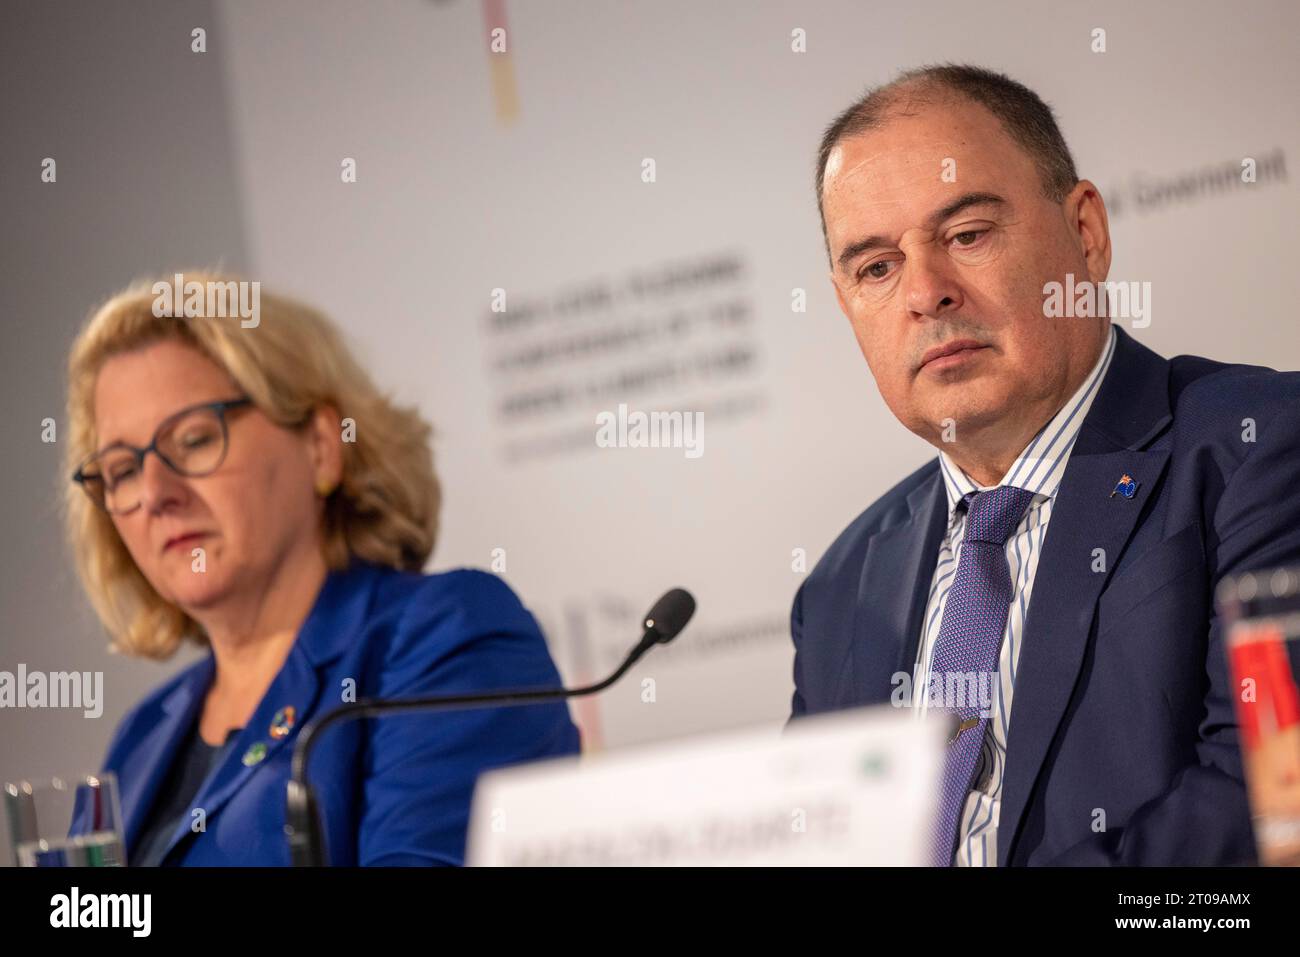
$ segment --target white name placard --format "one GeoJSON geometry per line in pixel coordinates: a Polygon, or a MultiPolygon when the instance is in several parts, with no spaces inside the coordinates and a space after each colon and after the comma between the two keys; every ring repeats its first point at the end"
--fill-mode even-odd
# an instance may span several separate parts
{"type": "Polygon", "coordinates": [[[467,863],[478,866],[921,865],[927,863],[928,834],[936,812],[945,726],[886,705],[800,719],[783,731],[780,725],[682,740],[597,755],[553,760],[483,774],[478,783],[472,808],[467,863]]]}

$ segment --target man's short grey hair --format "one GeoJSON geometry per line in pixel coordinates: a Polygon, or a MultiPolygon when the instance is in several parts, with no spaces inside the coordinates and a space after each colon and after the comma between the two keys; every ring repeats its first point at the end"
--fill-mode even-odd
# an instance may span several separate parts
{"type": "Polygon", "coordinates": [[[929,104],[946,96],[956,96],[982,105],[998,119],[1008,134],[1026,151],[1038,169],[1044,196],[1055,202],[1061,202],[1078,181],[1074,161],[1050,107],[1032,90],[1003,74],[971,65],[940,63],[906,71],[887,84],[871,89],[845,110],[826,128],[818,155],[816,194],[828,259],[831,255],[822,198],[825,173],[830,154],[841,140],[881,127],[891,117],[913,114],[909,107],[929,104]]]}

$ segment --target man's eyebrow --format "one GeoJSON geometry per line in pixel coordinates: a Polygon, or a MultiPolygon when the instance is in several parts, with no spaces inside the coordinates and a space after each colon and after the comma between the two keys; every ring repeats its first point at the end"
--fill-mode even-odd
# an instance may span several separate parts
{"type": "MultiPolygon", "coordinates": [[[[934,229],[945,220],[973,206],[997,206],[1002,207],[1008,205],[1007,201],[1000,195],[987,192],[972,192],[962,195],[929,215],[925,223],[926,229],[934,229]]],[[[858,240],[845,247],[838,258],[838,267],[843,268],[863,253],[880,246],[892,245],[892,241],[885,236],[874,234],[858,240]]]]}

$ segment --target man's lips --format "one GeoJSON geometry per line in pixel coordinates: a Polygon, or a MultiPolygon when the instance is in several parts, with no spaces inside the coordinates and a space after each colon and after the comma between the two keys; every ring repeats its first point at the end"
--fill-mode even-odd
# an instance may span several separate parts
{"type": "Polygon", "coordinates": [[[961,339],[963,340],[954,340],[929,350],[923,356],[920,368],[924,367],[933,361],[949,356],[985,348],[986,344],[971,340],[961,339]]]}
{"type": "Polygon", "coordinates": [[[205,537],[209,533],[203,532],[189,532],[174,536],[166,540],[163,550],[165,552],[174,547],[180,547],[205,537]]]}

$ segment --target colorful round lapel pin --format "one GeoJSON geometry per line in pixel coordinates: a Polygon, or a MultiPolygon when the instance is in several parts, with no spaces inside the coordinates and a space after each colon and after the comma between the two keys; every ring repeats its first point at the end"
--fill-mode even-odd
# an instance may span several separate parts
{"type": "Polygon", "coordinates": [[[257,742],[249,747],[243,757],[242,762],[246,767],[251,767],[261,762],[265,757],[267,753],[267,748],[264,742],[257,742]]]}
{"type": "Polygon", "coordinates": [[[272,738],[281,739],[288,736],[295,724],[296,716],[296,709],[292,706],[285,706],[277,711],[273,717],[269,731],[272,738]]]}

